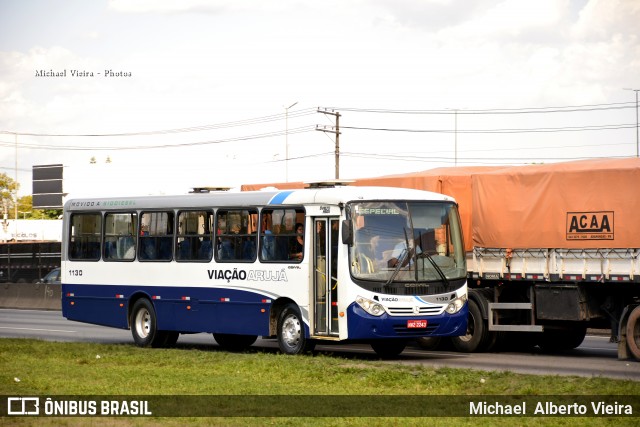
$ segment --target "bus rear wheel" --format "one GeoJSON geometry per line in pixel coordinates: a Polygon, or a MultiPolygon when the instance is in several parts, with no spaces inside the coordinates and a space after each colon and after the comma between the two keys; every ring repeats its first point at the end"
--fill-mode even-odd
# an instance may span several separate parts
{"type": "Polygon", "coordinates": [[[305,337],[303,320],[299,310],[294,304],[288,304],[282,311],[278,319],[277,330],[277,335],[279,347],[283,353],[291,355],[299,354],[313,350],[315,343],[305,337]]]}
{"type": "Polygon", "coordinates": [[[162,331],[157,330],[157,319],[154,307],[150,301],[144,298],[136,301],[133,306],[130,318],[130,324],[133,338],[136,345],[140,347],[163,347],[173,345],[177,340],[178,336],[178,332],[162,331]]]}
{"type": "Polygon", "coordinates": [[[245,335],[223,334],[212,334],[217,343],[223,348],[229,351],[237,352],[246,350],[248,348],[257,341],[257,336],[253,335],[245,335]]]}

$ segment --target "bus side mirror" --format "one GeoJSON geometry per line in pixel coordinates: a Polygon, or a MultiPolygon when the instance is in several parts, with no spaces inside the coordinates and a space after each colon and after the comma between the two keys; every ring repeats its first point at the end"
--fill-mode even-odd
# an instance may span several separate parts
{"type": "Polygon", "coordinates": [[[343,220],[342,223],[342,243],[345,244],[352,245],[353,243],[353,235],[352,222],[349,220],[343,220]]]}

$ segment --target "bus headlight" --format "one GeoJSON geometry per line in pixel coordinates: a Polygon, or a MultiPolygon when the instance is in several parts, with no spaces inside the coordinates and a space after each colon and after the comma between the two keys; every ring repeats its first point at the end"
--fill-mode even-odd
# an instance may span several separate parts
{"type": "Polygon", "coordinates": [[[466,295],[462,295],[449,303],[446,308],[445,311],[450,314],[454,314],[460,311],[463,307],[466,301],[467,300],[466,295]]]}
{"type": "Polygon", "coordinates": [[[380,304],[376,302],[360,296],[358,296],[355,301],[358,305],[368,313],[374,316],[380,316],[385,313],[384,307],[380,304]]]}

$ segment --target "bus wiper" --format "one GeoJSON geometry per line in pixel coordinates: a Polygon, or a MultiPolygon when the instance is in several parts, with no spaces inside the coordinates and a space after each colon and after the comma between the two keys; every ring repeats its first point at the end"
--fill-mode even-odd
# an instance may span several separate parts
{"type": "Polygon", "coordinates": [[[388,280],[385,284],[385,286],[388,286],[395,278],[400,270],[406,259],[409,252],[408,252],[406,248],[405,248],[398,257],[397,260],[397,264],[396,262],[395,268],[388,280]]]}
{"type": "Polygon", "coordinates": [[[408,236],[407,236],[406,228],[404,229],[405,239],[405,247],[399,256],[398,255],[396,266],[395,264],[395,269],[391,275],[389,279],[385,284],[387,287],[395,278],[405,262],[406,259],[412,257],[412,251],[409,246],[408,236]]]}
{"type": "Polygon", "coordinates": [[[420,255],[427,259],[434,268],[442,280],[445,285],[445,286],[448,290],[449,285],[449,281],[446,276],[443,272],[442,270],[437,264],[431,255],[427,252],[422,252],[420,255]]]}

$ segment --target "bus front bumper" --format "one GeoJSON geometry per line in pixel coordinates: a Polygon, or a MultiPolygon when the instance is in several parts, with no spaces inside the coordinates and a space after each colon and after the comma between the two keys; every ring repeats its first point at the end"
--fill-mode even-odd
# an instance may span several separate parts
{"type": "Polygon", "coordinates": [[[354,302],[348,308],[348,339],[357,339],[405,338],[409,339],[430,336],[460,336],[466,334],[468,313],[467,302],[460,311],[452,315],[445,312],[439,315],[429,316],[392,316],[386,313],[380,316],[370,315],[354,302]],[[423,322],[415,322],[421,320],[426,322],[426,328],[423,322]]]}

